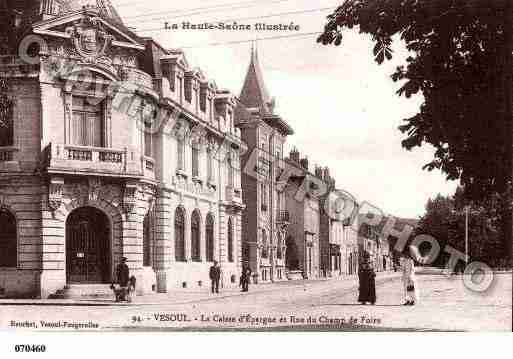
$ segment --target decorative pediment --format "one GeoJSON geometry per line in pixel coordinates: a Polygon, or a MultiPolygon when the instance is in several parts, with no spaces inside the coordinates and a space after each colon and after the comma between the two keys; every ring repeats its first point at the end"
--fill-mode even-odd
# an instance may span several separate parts
{"type": "Polygon", "coordinates": [[[175,64],[179,66],[183,70],[188,70],[190,67],[188,62],[183,51],[179,49],[173,49],[171,50],[170,51],[170,55],[165,56],[161,58],[161,61],[167,63],[175,64]]]}
{"type": "Polygon", "coordinates": [[[143,51],[145,47],[141,44],[130,34],[121,27],[111,24],[96,13],[86,9],[78,13],[74,13],[62,16],[41,22],[35,25],[33,29],[33,33],[46,36],[70,39],[77,50],[83,56],[101,56],[102,52],[108,51],[109,46],[135,49],[143,51]]]}

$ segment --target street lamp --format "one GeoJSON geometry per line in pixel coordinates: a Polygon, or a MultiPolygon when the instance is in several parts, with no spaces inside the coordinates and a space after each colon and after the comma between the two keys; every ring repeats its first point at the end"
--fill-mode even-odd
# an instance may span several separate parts
{"type": "Polygon", "coordinates": [[[468,264],[469,260],[469,256],[468,237],[468,228],[469,216],[469,212],[470,206],[468,205],[466,206],[465,207],[465,257],[466,255],[465,260],[468,264]]]}

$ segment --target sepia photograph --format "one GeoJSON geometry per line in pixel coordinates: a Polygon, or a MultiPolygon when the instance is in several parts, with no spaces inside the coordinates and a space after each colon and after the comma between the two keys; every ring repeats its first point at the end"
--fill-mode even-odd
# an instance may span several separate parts
{"type": "MultiPolygon", "coordinates": [[[[36,333],[131,334],[185,332],[307,333],[344,332],[512,332],[513,132],[513,0],[195,0],[170,2],[133,0],[0,0],[0,336],[16,337],[36,333]]],[[[45,341],[19,340],[6,349],[12,353],[48,351],[45,341]]]]}

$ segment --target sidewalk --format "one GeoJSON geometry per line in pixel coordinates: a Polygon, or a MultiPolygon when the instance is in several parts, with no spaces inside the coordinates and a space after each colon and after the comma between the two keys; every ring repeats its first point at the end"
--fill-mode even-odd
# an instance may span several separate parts
{"type": "MultiPolygon", "coordinates": [[[[221,289],[219,294],[212,294],[209,287],[206,286],[200,289],[174,289],[166,293],[156,293],[140,296],[132,297],[132,302],[128,303],[124,302],[116,303],[113,298],[86,298],[82,299],[78,298],[68,299],[0,299],[0,306],[5,305],[16,305],[67,306],[113,306],[170,305],[190,304],[194,303],[212,301],[233,297],[242,296],[248,296],[270,292],[283,291],[297,291],[298,286],[304,288],[304,291],[314,291],[318,293],[326,290],[330,291],[336,288],[343,290],[356,290],[358,286],[358,278],[355,274],[351,276],[324,279],[283,281],[272,283],[250,285],[249,292],[241,292],[240,288],[236,287],[225,288],[221,289]]],[[[385,282],[400,277],[399,272],[378,272],[376,279],[377,284],[385,282]]]]}

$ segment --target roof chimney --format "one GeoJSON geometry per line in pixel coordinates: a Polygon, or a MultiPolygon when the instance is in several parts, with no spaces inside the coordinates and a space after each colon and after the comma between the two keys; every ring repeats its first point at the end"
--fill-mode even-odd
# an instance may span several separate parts
{"type": "Polygon", "coordinates": [[[301,162],[300,161],[300,156],[299,151],[295,148],[293,148],[290,152],[289,156],[291,160],[297,163],[301,162]]]}
{"type": "Polygon", "coordinates": [[[320,179],[322,179],[322,168],[318,166],[315,166],[315,176],[319,178],[320,179]]]}
{"type": "Polygon", "coordinates": [[[308,171],[309,169],[309,167],[308,158],[306,157],[300,160],[300,164],[302,168],[308,171]]]}

